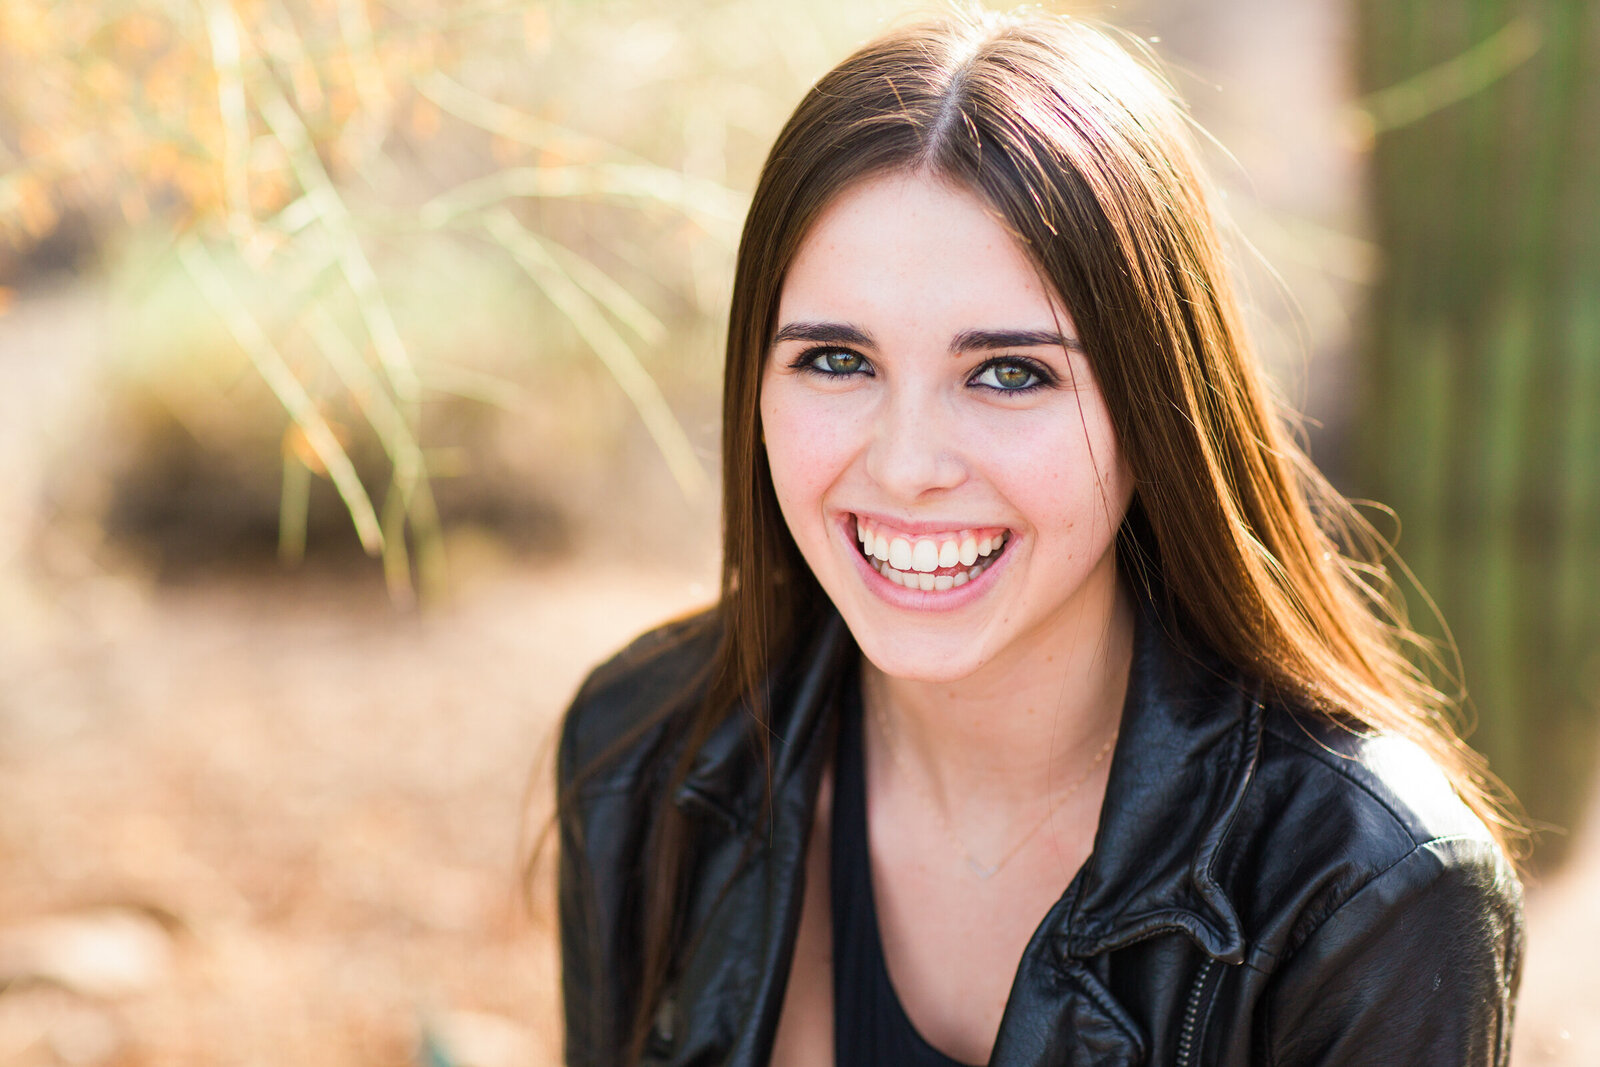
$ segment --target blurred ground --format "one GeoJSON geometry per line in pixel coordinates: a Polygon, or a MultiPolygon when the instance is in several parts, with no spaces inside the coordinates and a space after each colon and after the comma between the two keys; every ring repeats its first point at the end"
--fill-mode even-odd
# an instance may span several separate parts
{"type": "Polygon", "coordinates": [[[460,1064],[554,1064],[559,1050],[548,895],[526,914],[518,901],[518,852],[548,816],[546,763],[551,727],[583,670],[622,636],[706,593],[685,576],[595,562],[498,569],[428,618],[396,616],[376,582],[264,576],[126,596],[113,617],[65,633],[6,686],[0,724],[0,849],[9,876],[0,885],[0,981],[19,979],[0,996],[0,1064],[418,1064],[422,1027],[460,1064]],[[524,793],[535,767],[528,829],[522,823],[524,793]]]}

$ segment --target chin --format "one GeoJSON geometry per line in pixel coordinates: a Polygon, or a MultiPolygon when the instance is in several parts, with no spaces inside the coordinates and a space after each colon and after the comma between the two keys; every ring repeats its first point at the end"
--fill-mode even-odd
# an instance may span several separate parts
{"type": "Polygon", "coordinates": [[[969,640],[949,642],[906,634],[892,636],[865,631],[853,625],[851,630],[864,657],[878,670],[886,676],[902,680],[930,683],[952,683],[970,677],[983,667],[989,658],[969,640]]]}

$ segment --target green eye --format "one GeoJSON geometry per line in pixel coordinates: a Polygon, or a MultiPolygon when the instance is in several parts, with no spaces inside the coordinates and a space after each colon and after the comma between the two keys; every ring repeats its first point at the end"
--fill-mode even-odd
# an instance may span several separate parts
{"type": "Polygon", "coordinates": [[[863,358],[860,354],[846,350],[833,349],[817,354],[812,361],[812,365],[817,369],[833,374],[845,375],[855,373],[861,370],[864,364],[863,358]]]}
{"type": "Polygon", "coordinates": [[[1043,383],[1044,379],[1035,369],[1026,363],[1013,360],[991,362],[983,367],[972,380],[974,384],[1005,392],[1015,392],[1027,390],[1043,383]]]}

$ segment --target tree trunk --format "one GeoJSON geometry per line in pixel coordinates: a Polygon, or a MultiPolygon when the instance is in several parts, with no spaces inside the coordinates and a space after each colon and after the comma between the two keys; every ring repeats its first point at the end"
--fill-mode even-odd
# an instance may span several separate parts
{"type": "MultiPolygon", "coordinates": [[[[1361,491],[1396,508],[1402,528],[1398,548],[1453,629],[1478,730],[1471,738],[1537,821],[1568,828],[1579,815],[1600,751],[1600,376],[1600,4],[1589,0],[1358,0],[1360,75],[1373,137],[1371,204],[1385,266],[1373,299],[1357,427],[1361,491]]],[[[1545,863],[1561,856],[1565,834],[1542,834],[1536,858],[1545,863]]],[[[1414,597],[1411,614],[1417,629],[1439,633],[1426,604],[1414,597]]]]}

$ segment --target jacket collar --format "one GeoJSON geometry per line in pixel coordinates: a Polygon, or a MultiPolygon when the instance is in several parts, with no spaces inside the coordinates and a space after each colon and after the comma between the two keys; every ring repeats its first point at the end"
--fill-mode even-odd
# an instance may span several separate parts
{"type": "Polygon", "coordinates": [[[792,781],[815,783],[816,774],[797,774],[807,757],[826,760],[830,747],[808,744],[817,730],[831,725],[839,684],[854,673],[849,669],[859,654],[840,616],[831,607],[790,668],[774,672],[767,689],[769,763],[762,759],[761,726],[747,705],[739,707],[712,731],[697,753],[674,799],[679,806],[708,812],[732,830],[747,830],[763,803],[766,786],[775,791],[792,781]]]}
{"type": "MultiPolygon", "coordinates": [[[[1052,913],[1067,956],[1090,957],[1172,929],[1188,934],[1201,949],[1224,963],[1242,961],[1245,947],[1239,916],[1218,877],[1219,853],[1255,768],[1261,736],[1261,704],[1219,660],[1181,641],[1148,601],[1141,602],[1123,717],[1093,851],[1052,913]]],[[[771,789],[814,788],[819,776],[807,763],[826,759],[833,746],[809,743],[817,730],[831,727],[838,688],[859,653],[837,613],[831,610],[783,681],[770,687],[771,789]]],[[[807,805],[761,805],[769,779],[760,756],[758,726],[747,710],[733,714],[707,737],[675,799],[681,807],[703,809],[733,830],[750,830],[760,811],[810,811],[807,805]]]]}
{"type": "Polygon", "coordinates": [[[1261,702],[1241,685],[1237,672],[1175,636],[1171,627],[1147,600],[1141,604],[1120,736],[1114,752],[1094,848],[1069,889],[1070,904],[1065,914],[1066,952],[1075,958],[1095,955],[1174,928],[1188,934],[1203,951],[1225,963],[1240,963],[1246,949],[1238,913],[1218,877],[1219,854],[1256,768],[1261,734],[1261,702]]]}

